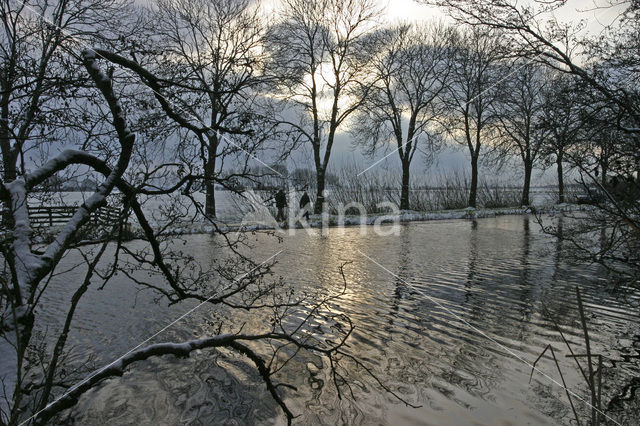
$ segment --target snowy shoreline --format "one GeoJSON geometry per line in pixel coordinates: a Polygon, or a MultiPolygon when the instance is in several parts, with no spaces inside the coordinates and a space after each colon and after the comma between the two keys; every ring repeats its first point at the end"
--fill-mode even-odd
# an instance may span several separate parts
{"type": "MultiPolygon", "coordinates": [[[[581,204],[559,204],[554,206],[532,207],[495,208],[483,208],[477,209],[471,208],[425,212],[411,211],[402,211],[398,214],[379,214],[362,216],[358,215],[326,215],[323,221],[322,215],[311,215],[307,228],[316,229],[326,227],[331,228],[380,225],[397,223],[424,222],[443,220],[465,220],[487,218],[509,215],[524,215],[537,213],[544,214],[554,214],[585,211],[593,210],[593,206],[581,204]]],[[[244,232],[297,229],[306,228],[300,222],[296,222],[294,227],[279,226],[275,220],[267,221],[236,223],[227,223],[219,222],[215,225],[207,222],[193,222],[175,226],[164,231],[161,235],[175,235],[208,234],[214,233],[217,229],[223,232],[244,232]]],[[[132,229],[138,238],[139,229],[132,229]]]]}
{"type": "MultiPolygon", "coordinates": [[[[587,211],[593,210],[593,206],[581,204],[560,204],[551,206],[542,206],[499,208],[483,208],[477,209],[471,208],[423,212],[406,210],[396,214],[346,215],[342,216],[336,215],[311,215],[309,223],[304,226],[297,220],[294,226],[283,226],[289,223],[279,225],[273,218],[259,221],[247,221],[231,223],[219,221],[214,223],[208,222],[191,222],[177,223],[158,234],[162,236],[207,234],[237,232],[274,231],[284,231],[296,229],[312,229],[366,226],[375,226],[416,222],[426,222],[444,220],[466,220],[487,218],[510,215],[525,215],[537,213],[551,215],[563,213],[587,211]]],[[[128,225],[127,233],[130,240],[139,239],[144,239],[144,233],[141,227],[136,223],[128,225]]],[[[51,235],[61,230],[62,226],[55,226],[47,229],[45,233],[51,235]]],[[[155,230],[163,226],[154,226],[155,230]]]]}

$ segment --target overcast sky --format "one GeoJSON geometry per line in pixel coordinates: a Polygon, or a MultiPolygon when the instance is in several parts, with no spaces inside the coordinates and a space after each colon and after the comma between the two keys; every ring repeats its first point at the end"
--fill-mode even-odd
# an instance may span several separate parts
{"type": "MultiPolygon", "coordinates": [[[[558,19],[565,21],[577,21],[583,19],[588,21],[588,28],[590,32],[601,31],[604,25],[609,24],[617,15],[620,9],[602,8],[597,7],[606,4],[607,0],[569,0],[565,6],[558,10],[555,14],[558,19]]],[[[386,8],[386,18],[391,22],[399,20],[421,20],[446,19],[446,14],[441,10],[436,7],[425,5],[419,1],[411,0],[379,0],[380,5],[386,8]]],[[[520,0],[520,4],[534,3],[530,0],[520,0]]]]}
{"type": "MultiPolygon", "coordinates": [[[[598,8],[607,4],[608,0],[568,0],[565,6],[555,12],[556,17],[563,21],[572,21],[576,22],[583,19],[588,22],[587,28],[591,32],[601,31],[604,25],[609,24],[618,14],[623,7],[617,8],[598,8]]],[[[384,20],[390,23],[401,21],[425,21],[447,19],[446,12],[434,6],[426,5],[422,1],[410,0],[377,0],[380,6],[384,11],[384,20]]],[[[271,10],[276,10],[281,0],[263,0],[266,7],[271,10]]],[[[535,3],[531,0],[518,0],[519,4],[535,3]]]]}

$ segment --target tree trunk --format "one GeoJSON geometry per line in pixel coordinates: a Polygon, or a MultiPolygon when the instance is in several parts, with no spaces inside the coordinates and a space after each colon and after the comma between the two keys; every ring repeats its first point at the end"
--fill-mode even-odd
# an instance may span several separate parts
{"type": "MultiPolygon", "coordinates": [[[[13,154],[11,148],[11,144],[8,131],[6,126],[0,124],[3,128],[0,132],[0,144],[2,155],[2,163],[3,169],[2,178],[5,184],[14,181],[17,176],[16,158],[13,154]]],[[[13,215],[10,208],[8,208],[3,210],[1,218],[3,226],[7,229],[13,229],[13,215]]]]}
{"type": "MultiPolygon", "coordinates": [[[[11,138],[12,133],[10,129],[10,92],[8,91],[2,94],[0,112],[2,121],[0,124],[0,148],[2,155],[3,175],[4,183],[8,183],[16,179],[17,175],[17,169],[16,165],[17,155],[14,155],[14,150],[12,149],[11,138]]],[[[2,84],[8,90],[11,85],[9,84],[2,84]]]]}
{"type": "Polygon", "coordinates": [[[316,201],[314,207],[314,214],[322,214],[324,204],[326,200],[324,199],[325,181],[325,171],[322,167],[317,167],[316,179],[317,186],[316,201]]]}
{"type": "Polygon", "coordinates": [[[210,218],[215,218],[216,214],[215,195],[215,175],[217,152],[217,144],[214,144],[215,141],[210,141],[210,145],[208,148],[208,158],[205,170],[205,215],[210,218]]]}
{"type": "Polygon", "coordinates": [[[211,218],[215,218],[216,214],[215,197],[215,185],[214,181],[207,178],[205,185],[206,194],[205,207],[205,213],[207,217],[211,218]]]}
{"type": "Polygon", "coordinates": [[[4,167],[3,179],[6,184],[16,179],[17,175],[17,170],[15,158],[12,154],[8,154],[7,156],[3,155],[3,169],[4,167]]]}
{"type": "Polygon", "coordinates": [[[556,163],[557,163],[558,185],[558,203],[565,203],[564,188],[563,166],[562,164],[562,155],[558,155],[556,163]]]}
{"type": "Polygon", "coordinates": [[[8,131],[2,130],[0,133],[0,142],[2,155],[3,177],[4,182],[8,183],[16,179],[17,175],[17,157],[11,148],[11,140],[8,135],[8,131]]]}
{"type": "Polygon", "coordinates": [[[400,210],[409,210],[410,208],[409,200],[410,180],[410,163],[403,160],[402,169],[402,184],[400,202],[400,210]]]}
{"type": "Polygon", "coordinates": [[[526,161],[524,166],[525,170],[524,182],[522,195],[521,206],[529,206],[530,202],[529,196],[530,192],[530,188],[532,169],[532,165],[530,161],[526,161]]]}
{"type": "Polygon", "coordinates": [[[478,176],[478,154],[472,155],[471,162],[471,180],[469,196],[469,203],[468,201],[469,207],[477,208],[477,198],[478,176]]]}

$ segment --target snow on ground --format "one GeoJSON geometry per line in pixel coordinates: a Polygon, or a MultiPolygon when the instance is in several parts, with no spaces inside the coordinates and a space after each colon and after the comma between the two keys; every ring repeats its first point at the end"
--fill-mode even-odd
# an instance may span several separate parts
{"type": "MultiPolygon", "coordinates": [[[[463,219],[473,219],[493,217],[505,215],[515,215],[534,214],[534,209],[527,207],[514,208],[475,209],[471,208],[428,212],[402,211],[398,214],[378,214],[362,216],[356,215],[346,215],[342,217],[334,215],[311,215],[308,223],[295,219],[290,222],[278,223],[271,217],[267,217],[257,220],[248,220],[238,223],[226,223],[218,221],[215,226],[209,222],[194,223],[190,222],[167,229],[165,233],[169,235],[180,235],[206,233],[214,232],[217,226],[223,232],[247,232],[261,230],[273,230],[293,228],[299,229],[308,228],[364,226],[425,221],[463,219]]],[[[536,213],[549,214],[553,215],[568,212],[587,211],[593,208],[587,205],[560,204],[554,206],[534,208],[536,213]]]]}
{"type": "MultiPolygon", "coordinates": [[[[286,228],[310,228],[375,225],[421,221],[482,218],[503,215],[516,215],[532,213],[530,209],[525,207],[505,208],[489,208],[434,211],[401,211],[387,214],[351,215],[340,216],[336,215],[312,215],[308,224],[294,219],[290,222],[278,224],[273,217],[273,206],[263,198],[268,198],[269,194],[253,194],[259,199],[246,201],[236,194],[225,191],[217,191],[216,196],[217,217],[214,224],[195,212],[190,200],[182,200],[154,199],[144,200],[143,209],[151,225],[156,228],[164,227],[163,219],[172,207],[174,215],[179,209],[182,219],[164,231],[165,235],[177,235],[207,233],[213,233],[218,229],[229,232],[243,231],[270,230],[286,228]]],[[[547,192],[540,191],[533,199],[536,211],[550,214],[566,211],[575,211],[586,210],[590,206],[563,204],[553,206],[544,204],[548,201],[547,192]]],[[[53,203],[49,199],[45,204],[79,205],[91,194],[79,192],[60,193],[53,203]]],[[[142,236],[142,231],[132,219],[131,230],[135,235],[142,236]]],[[[204,204],[204,194],[199,193],[194,195],[197,202],[204,204]]],[[[293,209],[288,216],[298,214],[298,209],[293,209]]],[[[30,204],[39,204],[36,198],[30,200],[30,204]]],[[[293,201],[289,204],[295,207],[298,204],[293,201]]],[[[60,230],[56,227],[53,232],[60,230]]]]}

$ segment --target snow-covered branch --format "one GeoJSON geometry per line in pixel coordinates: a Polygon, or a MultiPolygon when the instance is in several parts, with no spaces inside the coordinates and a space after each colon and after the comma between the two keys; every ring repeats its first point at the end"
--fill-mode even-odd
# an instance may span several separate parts
{"type": "Polygon", "coordinates": [[[246,335],[223,334],[211,337],[191,340],[179,343],[158,343],[137,349],[124,355],[108,365],[96,371],[84,380],[70,388],[64,395],[48,405],[42,410],[36,414],[36,422],[42,425],[57,413],[76,404],[79,397],[86,392],[104,380],[109,378],[123,375],[127,367],[136,362],[146,360],[152,357],[171,355],[181,358],[188,357],[193,351],[198,350],[223,347],[232,349],[248,357],[257,367],[259,372],[272,396],[278,402],[289,421],[294,417],[279,395],[270,377],[271,373],[266,366],[264,361],[256,352],[240,342],[249,341],[265,340],[271,338],[280,338],[276,334],[246,335]]]}
{"type": "Polygon", "coordinates": [[[20,260],[17,270],[20,288],[32,291],[39,281],[53,269],[78,230],[89,219],[90,214],[106,203],[106,198],[118,183],[128,166],[132,154],[135,135],[129,131],[123,111],[113,90],[111,79],[98,68],[94,51],[84,51],[83,56],[85,68],[108,103],[121,148],[117,162],[98,190],[85,201],[41,254],[37,255],[32,253],[30,246],[31,229],[28,216],[27,203],[27,182],[32,185],[51,175],[55,171],[68,164],[76,157],[80,156],[77,152],[69,151],[46,163],[42,168],[25,178],[18,178],[5,186],[11,195],[14,223],[14,251],[20,260]]]}

